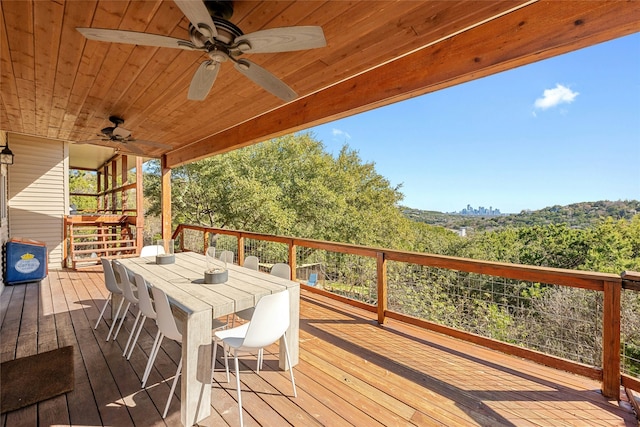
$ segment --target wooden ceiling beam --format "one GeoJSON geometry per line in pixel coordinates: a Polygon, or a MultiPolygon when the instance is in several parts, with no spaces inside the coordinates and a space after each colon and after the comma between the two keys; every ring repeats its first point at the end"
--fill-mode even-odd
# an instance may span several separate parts
{"type": "Polygon", "coordinates": [[[239,148],[282,135],[424,94],[555,56],[640,31],[640,2],[576,1],[536,2],[497,18],[488,25],[481,25],[320,91],[194,143],[167,153],[166,164],[171,168],[206,157],[239,148]]]}

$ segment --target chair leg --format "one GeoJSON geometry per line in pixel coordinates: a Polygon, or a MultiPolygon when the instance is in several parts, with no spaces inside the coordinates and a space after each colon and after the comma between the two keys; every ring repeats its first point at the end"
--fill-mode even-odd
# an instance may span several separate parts
{"type": "Polygon", "coordinates": [[[99,323],[102,318],[107,307],[112,298],[112,294],[110,292],[109,296],[105,302],[105,303],[101,311],[96,323],[94,327],[94,331],[98,327],[99,323]]]}
{"type": "Polygon", "coordinates": [[[146,383],[157,354],[159,348],[163,339],[164,335],[158,330],[151,352],[149,355],[149,359],[142,379],[141,388],[145,388],[146,383]]]}
{"type": "Polygon", "coordinates": [[[174,378],[169,396],[166,404],[162,418],[165,419],[170,405],[171,400],[174,394],[177,382],[181,374],[182,362],[182,357],[181,357],[178,365],[176,373],[174,378]]]}
{"type": "Polygon", "coordinates": [[[225,358],[225,366],[227,379],[227,383],[231,382],[230,381],[229,371],[228,358],[228,353],[225,348],[225,344],[223,342],[223,350],[225,358]]]}
{"type": "Polygon", "coordinates": [[[235,369],[236,378],[237,396],[238,403],[239,413],[240,426],[243,427],[243,416],[241,396],[241,391],[240,380],[239,367],[238,356],[236,351],[234,351],[235,369]]]}
{"type": "Polygon", "coordinates": [[[139,309],[137,314],[126,344],[122,355],[124,357],[126,354],[132,339],[136,331],[142,312],[139,309]]]}
{"type": "Polygon", "coordinates": [[[214,339],[213,344],[213,351],[211,365],[212,363],[211,378],[211,382],[212,384],[214,380],[214,376],[216,360],[217,349],[218,345],[217,340],[214,339]]]}
{"type": "MultiPolygon", "coordinates": [[[[213,376],[215,371],[215,367],[217,350],[218,345],[216,340],[213,344],[214,346],[212,358],[212,376],[211,381],[212,383],[214,379],[213,376]]],[[[223,349],[223,351],[225,355],[225,368],[227,380],[227,384],[228,383],[230,382],[230,378],[228,365],[228,361],[224,342],[221,341],[221,345],[223,349]]]]}
{"type": "Polygon", "coordinates": [[[111,326],[108,334],[106,340],[108,342],[110,338],[112,332],[117,322],[118,315],[120,314],[120,311],[124,303],[124,299],[122,299],[119,305],[115,315],[112,321],[112,325],[111,326]]]}
{"type": "Polygon", "coordinates": [[[145,320],[146,322],[147,316],[143,315],[139,326],[133,341],[129,350],[129,352],[126,358],[128,360],[130,359],[132,352],[139,337],[140,333],[144,326],[145,320]]]}
{"type": "Polygon", "coordinates": [[[284,333],[282,342],[283,341],[285,349],[285,353],[288,366],[289,366],[290,376],[292,384],[294,397],[297,397],[296,387],[295,384],[293,372],[293,367],[291,363],[288,347],[286,339],[286,333],[285,335],[284,333]]]}
{"type": "Polygon", "coordinates": [[[131,303],[127,301],[127,304],[122,316],[121,321],[120,319],[119,325],[113,337],[114,342],[115,341],[120,330],[125,319],[129,309],[131,305],[131,303]]]}

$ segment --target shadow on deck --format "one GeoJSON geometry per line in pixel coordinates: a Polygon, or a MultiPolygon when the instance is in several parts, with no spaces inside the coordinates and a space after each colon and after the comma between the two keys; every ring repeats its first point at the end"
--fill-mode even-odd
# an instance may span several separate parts
{"type": "MultiPolygon", "coordinates": [[[[378,325],[371,313],[302,291],[300,329],[300,363],[294,369],[299,397],[293,398],[288,374],[277,369],[277,345],[272,346],[265,355],[265,368],[259,375],[248,371],[241,375],[246,425],[329,425],[381,426],[386,425],[575,426],[638,426],[635,416],[627,403],[610,402],[599,393],[599,382],[560,371],[391,320],[383,326],[378,325]]],[[[167,420],[161,420],[161,414],[181,350],[176,343],[164,342],[145,391],[139,387],[156,329],[149,320],[129,362],[121,356],[135,316],[129,316],[115,342],[104,342],[111,320],[108,315],[95,331],[93,327],[106,297],[101,270],[96,268],[86,271],[56,270],[40,283],[6,287],[0,299],[0,358],[4,361],[69,345],[75,346],[75,389],[70,393],[0,416],[0,426],[66,425],[171,426],[180,424],[179,391],[174,397],[167,420]]],[[[201,425],[238,425],[234,377],[228,385],[221,365],[218,361],[211,397],[212,413],[201,425]]],[[[255,358],[243,358],[243,370],[255,369],[255,358]]]]}

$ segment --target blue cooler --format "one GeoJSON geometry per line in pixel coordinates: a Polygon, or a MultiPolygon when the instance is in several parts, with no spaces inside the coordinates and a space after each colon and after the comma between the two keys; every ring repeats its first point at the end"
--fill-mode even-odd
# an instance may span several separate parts
{"type": "Polygon", "coordinates": [[[47,251],[45,243],[33,240],[17,238],[12,238],[6,244],[6,283],[10,285],[27,282],[39,281],[46,277],[48,272],[47,265],[47,251]]]}

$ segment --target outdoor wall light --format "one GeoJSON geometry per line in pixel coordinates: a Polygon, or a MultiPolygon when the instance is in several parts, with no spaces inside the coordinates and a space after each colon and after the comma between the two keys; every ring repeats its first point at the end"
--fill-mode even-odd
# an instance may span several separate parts
{"type": "Polygon", "coordinates": [[[8,136],[6,144],[0,153],[0,164],[4,164],[11,165],[14,163],[14,155],[8,146],[8,136]]]}

